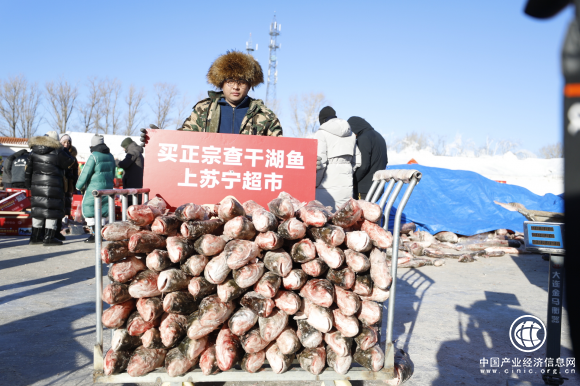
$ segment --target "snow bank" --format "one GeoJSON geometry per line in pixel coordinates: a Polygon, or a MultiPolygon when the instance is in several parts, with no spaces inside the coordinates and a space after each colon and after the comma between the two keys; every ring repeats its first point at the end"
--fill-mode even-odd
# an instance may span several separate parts
{"type": "Polygon", "coordinates": [[[422,165],[457,170],[473,171],[493,180],[504,181],[508,184],[522,186],[539,195],[543,195],[547,193],[560,194],[564,191],[563,175],[564,165],[562,158],[548,159],[531,158],[520,160],[513,153],[509,152],[501,156],[462,157],[436,156],[425,150],[404,150],[399,153],[389,152],[388,157],[389,165],[406,164],[412,159],[422,165]]]}
{"type": "MultiPolygon", "coordinates": [[[[473,171],[493,180],[504,181],[508,184],[522,186],[539,195],[543,195],[547,193],[560,194],[564,192],[563,179],[563,159],[548,159],[530,158],[519,160],[514,153],[508,152],[503,155],[474,157],[446,156],[436,156],[427,150],[412,150],[407,148],[398,153],[392,151],[388,152],[389,165],[406,164],[413,158],[421,165],[451,169],[473,171]]],[[[90,133],[69,132],[74,146],[78,149],[78,161],[85,162],[90,155],[90,142],[94,134],[90,133]]],[[[123,135],[104,135],[105,142],[116,159],[122,160],[125,156],[125,152],[120,143],[127,137],[123,135]]],[[[130,136],[135,142],[140,143],[140,136],[130,136]]]]}

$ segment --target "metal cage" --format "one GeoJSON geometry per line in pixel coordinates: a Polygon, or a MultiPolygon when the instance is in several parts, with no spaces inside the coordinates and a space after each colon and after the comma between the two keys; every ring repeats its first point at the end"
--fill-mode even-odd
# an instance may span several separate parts
{"type": "MultiPolygon", "coordinates": [[[[131,377],[127,372],[108,376],[104,374],[103,341],[103,329],[102,320],[103,304],[101,298],[103,287],[103,280],[101,256],[102,234],[102,198],[107,197],[109,201],[109,221],[115,221],[114,196],[119,194],[122,199],[122,219],[127,220],[128,195],[132,195],[132,203],[137,204],[137,194],[144,194],[144,202],[148,200],[149,189],[128,189],[96,190],[92,192],[95,198],[95,263],[96,285],[96,341],[94,347],[93,383],[137,383],[162,381],[169,382],[173,385],[179,385],[183,382],[272,381],[322,381],[329,385],[335,380],[389,380],[395,378],[394,359],[394,346],[392,342],[392,330],[394,319],[394,308],[397,267],[396,263],[391,265],[392,282],[388,308],[387,322],[383,331],[382,319],[380,335],[386,337],[385,358],[384,368],[378,372],[373,372],[361,367],[352,367],[346,375],[336,373],[332,368],[326,368],[320,375],[314,375],[302,369],[296,360],[288,372],[281,374],[272,372],[266,362],[261,371],[254,373],[247,373],[237,366],[229,371],[207,376],[198,368],[178,377],[169,377],[163,368],[141,377],[131,377]]],[[[398,253],[400,223],[402,212],[414,188],[421,178],[421,174],[416,171],[407,179],[392,174],[380,175],[382,171],[375,173],[375,179],[367,196],[368,201],[379,203],[386,216],[384,229],[388,229],[388,215],[396,198],[402,189],[403,184],[408,183],[396,213],[393,234],[393,261],[397,261],[398,253]],[[388,181],[388,187],[382,191],[388,181]]]]}

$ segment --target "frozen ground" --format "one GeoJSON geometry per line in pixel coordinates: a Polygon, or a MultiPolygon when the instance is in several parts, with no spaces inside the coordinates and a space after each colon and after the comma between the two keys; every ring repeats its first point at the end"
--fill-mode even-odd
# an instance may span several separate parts
{"type": "MultiPolygon", "coordinates": [[[[546,314],[548,265],[538,254],[484,259],[466,265],[449,259],[444,267],[423,267],[419,269],[399,269],[394,331],[397,346],[408,351],[415,365],[414,375],[407,384],[415,386],[434,385],[505,385],[508,377],[540,382],[539,368],[532,368],[533,374],[511,374],[512,365],[504,364],[499,373],[481,374],[479,361],[493,357],[514,359],[537,358],[543,356],[543,348],[531,354],[520,353],[511,345],[508,335],[509,327],[516,318],[525,314],[533,314],[545,321],[546,314]]],[[[0,237],[0,385],[92,385],[92,358],[95,335],[94,319],[95,299],[94,270],[94,251],[82,242],[83,236],[71,236],[63,247],[27,246],[24,238],[0,237]]],[[[564,310],[562,341],[562,358],[570,357],[569,324],[564,310]]],[[[319,386],[321,382],[279,382],[281,386],[319,386]]],[[[565,385],[580,385],[579,375],[571,375],[565,385]]],[[[369,386],[378,386],[380,382],[363,382],[369,386]]],[[[105,332],[105,341],[110,340],[110,332],[105,332]]],[[[242,381],[229,384],[251,385],[242,381]]]]}
{"type": "Polygon", "coordinates": [[[504,181],[508,184],[522,186],[539,195],[543,195],[547,193],[560,194],[564,192],[563,177],[563,158],[550,159],[530,158],[520,161],[513,153],[509,152],[501,156],[465,157],[435,156],[426,150],[414,151],[407,150],[400,153],[389,152],[389,165],[406,164],[413,158],[421,165],[457,170],[466,170],[476,172],[492,180],[504,181]]]}

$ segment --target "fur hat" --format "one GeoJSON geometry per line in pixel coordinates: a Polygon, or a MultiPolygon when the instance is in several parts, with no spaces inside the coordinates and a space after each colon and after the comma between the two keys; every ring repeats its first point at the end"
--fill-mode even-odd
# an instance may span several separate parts
{"type": "Polygon", "coordinates": [[[211,66],[207,74],[207,78],[208,82],[218,88],[222,88],[224,83],[227,79],[244,80],[248,82],[252,88],[264,82],[264,78],[262,69],[259,63],[251,55],[243,53],[239,51],[228,51],[227,53],[218,57],[211,66]]]}
{"type": "Polygon", "coordinates": [[[46,136],[56,140],[57,141],[59,141],[59,136],[57,132],[55,131],[50,131],[45,134],[45,136],[46,136]]]}
{"type": "Polygon", "coordinates": [[[104,137],[100,135],[95,134],[91,139],[91,147],[92,147],[96,146],[100,144],[104,144],[104,137]]]}

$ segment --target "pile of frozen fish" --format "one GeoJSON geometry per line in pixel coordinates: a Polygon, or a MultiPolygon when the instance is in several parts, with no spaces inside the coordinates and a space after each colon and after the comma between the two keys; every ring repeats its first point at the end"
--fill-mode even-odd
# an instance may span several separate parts
{"type": "Polygon", "coordinates": [[[102,299],[111,305],[102,315],[103,326],[114,330],[111,348],[105,356],[104,366],[106,375],[127,371],[131,376],[141,376],[163,366],[170,376],[180,376],[197,366],[207,375],[228,370],[238,364],[249,373],[261,371],[266,361],[275,373],[285,373],[296,358],[303,370],[319,375],[327,366],[344,375],[355,362],[372,371],[382,370],[385,355],[379,345],[378,324],[381,319],[382,302],[388,299],[391,282],[390,259],[386,251],[392,244],[392,235],[377,224],[382,214],[379,205],[352,199],[334,213],[316,201],[302,203],[284,192],[265,208],[252,201],[242,204],[230,195],[215,205],[184,204],[169,215],[164,201],[157,197],[145,204],[128,207],[128,221],[109,224],[102,229],[102,238],[108,241],[101,249],[102,262],[110,265],[108,273],[110,283],[103,290],[102,299]]]}
{"type": "MultiPolygon", "coordinates": [[[[460,236],[448,231],[440,232],[434,235],[424,231],[417,231],[414,223],[402,224],[401,229],[398,256],[398,267],[407,268],[416,268],[427,265],[439,266],[443,265],[446,258],[458,259],[459,262],[474,262],[480,257],[498,257],[507,254],[517,255],[527,253],[523,247],[524,241],[523,234],[502,229],[466,237],[460,236]]],[[[393,255],[390,247],[387,251],[387,256],[393,255]]]]}

